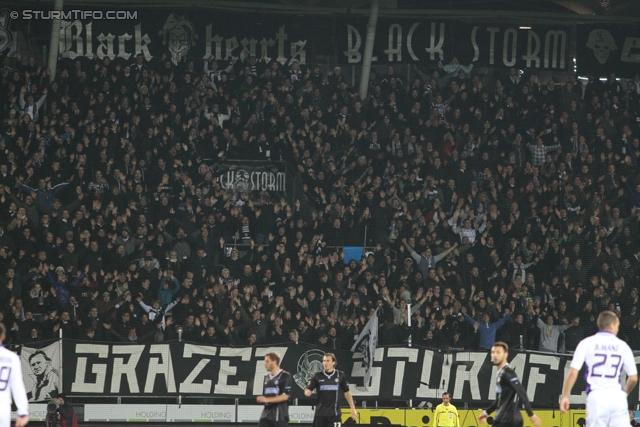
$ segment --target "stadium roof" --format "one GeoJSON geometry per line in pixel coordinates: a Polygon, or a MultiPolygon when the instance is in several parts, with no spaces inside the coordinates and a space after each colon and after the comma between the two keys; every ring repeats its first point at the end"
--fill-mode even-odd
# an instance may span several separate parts
{"type": "MultiPolygon", "coordinates": [[[[411,17],[422,15],[441,19],[445,18],[489,21],[518,24],[540,24],[555,21],[582,23],[586,22],[631,23],[640,23],[640,1],[636,0],[450,0],[446,1],[424,0],[380,0],[380,16],[411,17]]],[[[184,8],[190,7],[240,11],[254,11],[264,13],[274,13],[367,15],[369,0],[201,0],[186,0],[179,3],[179,7],[184,8]]],[[[100,5],[124,5],[128,8],[165,7],[176,7],[176,0],[108,0],[100,5]]],[[[53,4],[53,0],[10,0],[1,3],[18,7],[53,4]]],[[[88,5],[95,6],[95,0],[64,0],[65,5],[71,6],[88,5]]]]}
{"type": "MultiPolygon", "coordinates": [[[[636,0],[453,0],[445,1],[423,0],[392,0],[385,3],[394,5],[399,9],[437,9],[460,10],[508,11],[531,12],[572,13],[582,15],[613,16],[624,17],[640,17],[640,2],[636,0]]],[[[342,7],[348,6],[355,7],[366,6],[370,0],[339,0],[335,1],[327,0],[253,0],[262,3],[275,3],[280,2],[284,4],[293,5],[322,6],[333,2],[333,6],[342,7]]]]}

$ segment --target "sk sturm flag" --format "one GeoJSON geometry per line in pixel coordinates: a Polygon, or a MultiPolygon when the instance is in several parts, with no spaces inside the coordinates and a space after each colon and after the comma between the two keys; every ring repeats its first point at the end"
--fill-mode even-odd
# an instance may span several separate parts
{"type": "Polygon", "coordinates": [[[368,390],[370,384],[374,357],[377,345],[378,335],[378,308],[369,320],[362,331],[357,337],[353,346],[351,349],[352,352],[358,352],[363,354],[363,367],[365,368],[364,385],[365,389],[368,390]]]}

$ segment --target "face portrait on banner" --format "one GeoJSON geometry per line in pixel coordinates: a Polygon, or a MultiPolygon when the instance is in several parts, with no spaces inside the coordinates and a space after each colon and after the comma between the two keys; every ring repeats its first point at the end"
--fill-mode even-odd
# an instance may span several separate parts
{"type": "Polygon", "coordinates": [[[59,343],[41,349],[37,349],[24,347],[21,352],[21,360],[23,367],[23,375],[28,397],[30,402],[38,402],[47,401],[58,396],[60,392],[60,379],[58,366],[60,366],[59,349],[59,343]]]}
{"type": "Polygon", "coordinates": [[[611,50],[617,50],[617,47],[613,37],[609,31],[604,29],[595,29],[590,32],[587,43],[587,47],[592,50],[597,60],[600,64],[604,64],[608,61],[611,50]]]}

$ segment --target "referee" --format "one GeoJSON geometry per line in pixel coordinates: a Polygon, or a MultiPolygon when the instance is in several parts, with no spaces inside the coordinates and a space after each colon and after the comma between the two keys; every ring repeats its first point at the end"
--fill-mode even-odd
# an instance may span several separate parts
{"type": "Polygon", "coordinates": [[[460,427],[459,415],[455,406],[450,403],[451,396],[448,392],[444,392],[442,396],[442,403],[437,406],[435,410],[433,418],[434,422],[433,427],[460,427]]]}
{"type": "Polygon", "coordinates": [[[482,413],[478,419],[479,423],[484,423],[492,412],[497,409],[497,413],[492,425],[492,427],[523,427],[523,419],[519,409],[522,403],[532,423],[536,426],[541,426],[541,421],[534,413],[530,402],[527,396],[524,388],[520,382],[515,372],[507,363],[508,347],[504,342],[495,342],[491,350],[491,355],[492,361],[498,370],[497,376],[496,391],[497,398],[494,402],[487,410],[482,413]]]}
{"type": "Polygon", "coordinates": [[[351,417],[356,422],[358,415],[356,411],[352,395],[349,389],[349,384],[344,373],[335,369],[337,362],[335,355],[332,353],[326,353],[323,357],[323,371],[316,373],[308,383],[304,393],[309,398],[312,394],[313,390],[318,390],[318,394],[313,423],[313,427],[341,427],[341,411],[339,403],[339,392],[342,391],[351,409],[351,417]]]}

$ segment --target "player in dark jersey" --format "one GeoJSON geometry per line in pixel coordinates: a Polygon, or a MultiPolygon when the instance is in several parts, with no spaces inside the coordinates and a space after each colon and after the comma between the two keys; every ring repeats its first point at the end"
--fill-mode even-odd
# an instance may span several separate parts
{"type": "Polygon", "coordinates": [[[276,353],[268,353],[265,357],[265,368],[269,372],[264,379],[264,390],[263,395],[257,397],[257,402],[265,405],[260,417],[259,427],[287,427],[289,422],[288,401],[290,396],[292,380],[291,375],[287,372],[281,369],[279,365],[280,361],[280,356],[276,353]]]}
{"type": "Polygon", "coordinates": [[[309,398],[312,394],[313,390],[317,390],[318,395],[314,417],[313,427],[339,427],[341,424],[341,411],[339,403],[339,396],[341,389],[351,409],[351,417],[357,422],[357,415],[352,395],[349,389],[349,384],[344,373],[336,369],[337,361],[335,355],[331,353],[326,353],[323,357],[323,366],[324,370],[315,374],[308,383],[304,393],[309,398]]]}
{"type": "Polygon", "coordinates": [[[493,422],[492,427],[523,427],[523,420],[520,410],[520,405],[524,404],[525,409],[530,418],[531,422],[536,426],[541,426],[541,421],[534,413],[530,402],[527,396],[524,388],[520,382],[514,370],[507,364],[508,348],[507,344],[500,342],[495,342],[491,350],[491,355],[492,361],[498,370],[496,390],[497,396],[495,401],[487,410],[482,413],[478,419],[479,423],[484,423],[489,415],[497,409],[496,415],[493,422]]]}

